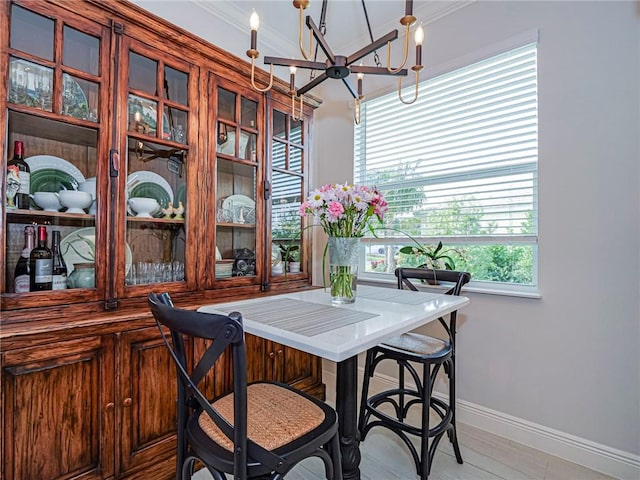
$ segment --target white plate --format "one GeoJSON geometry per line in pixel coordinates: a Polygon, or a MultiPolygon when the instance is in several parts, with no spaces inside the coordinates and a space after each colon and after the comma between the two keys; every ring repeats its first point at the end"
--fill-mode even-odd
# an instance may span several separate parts
{"type": "Polygon", "coordinates": [[[71,163],[61,158],[49,155],[36,155],[24,159],[29,166],[32,173],[42,169],[54,169],[62,171],[70,175],[79,183],[85,181],[85,178],[81,171],[71,163]]]}
{"type": "MultiPolygon", "coordinates": [[[[74,263],[95,262],[95,227],[88,227],[75,230],[63,238],[60,243],[60,251],[67,266],[69,276],[74,269],[74,263]]],[[[125,252],[126,274],[130,270],[132,262],[132,254],[129,245],[125,244],[125,252]]]]}
{"type": "Polygon", "coordinates": [[[249,197],[244,195],[232,195],[224,199],[222,204],[223,212],[227,212],[231,218],[226,221],[237,223],[255,224],[255,201],[249,197]]]}
{"type": "Polygon", "coordinates": [[[244,195],[232,195],[225,198],[222,204],[223,209],[231,210],[231,208],[244,207],[255,209],[255,201],[249,197],[244,195]]]}
{"type": "Polygon", "coordinates": [[[127,180],[127,184],[132,186],[127,188],[127,197],[130,190],[142,183],[154,183],[162,187],[167,193],[172,203],[174,199],[174,194],[172,188],[168,182],[160,175],[150,171],[137,171],[128,175],[127,180]]]}

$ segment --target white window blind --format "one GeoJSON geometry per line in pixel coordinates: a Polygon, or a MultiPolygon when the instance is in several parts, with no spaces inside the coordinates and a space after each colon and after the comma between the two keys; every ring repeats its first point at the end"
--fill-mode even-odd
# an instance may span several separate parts
{"type": "MultiPolygon", "coordinates": [[[[421,83],[418,100],[411,107],[401,103],[395,93],[363,102],[362,120],[355,133],[355,180],[357,184],[375,185],[386,194],[390,209],[386,225],[426,241],[442,239],[451,242],[482,244],[535,244],[537,239],[537,169],[538,145],[536,47],[533,43],[453,71],[421,83]]],[[[379,235],[400,240],[404,237],[393,230],[380,230],[379,235]]],[[[411,99],[414,87],[408,87],[402,97],[411,99]]]]}

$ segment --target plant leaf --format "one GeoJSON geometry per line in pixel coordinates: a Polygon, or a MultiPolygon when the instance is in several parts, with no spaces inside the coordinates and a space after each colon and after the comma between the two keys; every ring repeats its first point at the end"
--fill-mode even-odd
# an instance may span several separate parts
{"type": "Polygon", "coordinates": [[[440,258],[444,260],[445,265],[446,269],[451,270],[455,270],[455,263],[452,257],[451,257],[447,255],[441,255],[440,258]]]}

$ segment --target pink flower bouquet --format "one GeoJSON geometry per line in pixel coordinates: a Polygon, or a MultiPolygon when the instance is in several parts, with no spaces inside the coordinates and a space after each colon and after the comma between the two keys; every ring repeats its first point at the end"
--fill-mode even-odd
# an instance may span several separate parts
{"type": "Polygon", "coordinates": [[[351,303],[355,301],[358,263],[358,249],[359,237],[363,236],[371,218],[375,216],[380,223],[388,209],[388,205],[382,194],[374,188],[362,186],[343,184],[328,184],[313,191],[300,207],[300,216],[313,215],[316,223],[320,225],[329,236],[329,274],[332,302],[336,304],[351,303]]]}
{"type": "Polygon", "coordinates": [[[327,184],[311,192],[306,201],[301,204],[299,211],[301,216],[312,215],[316,221],[330,237],[362,237],[370,219],[374,216],[381,222],[388,209],[388,205],[382,193],[375,189],[365,186],[351,185],[346,184],[327,184]]]}

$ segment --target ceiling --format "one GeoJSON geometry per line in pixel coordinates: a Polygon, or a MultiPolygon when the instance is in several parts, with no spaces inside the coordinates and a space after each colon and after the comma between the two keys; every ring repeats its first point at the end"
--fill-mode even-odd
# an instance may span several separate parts
{"type": "MultiPolygon", "coordinates": [[[[291,0],[131,0],[137,5],[193,33],[241,58],[248,60],[246,54],[250,41],[249,18],[254,8],[260,17],[260,27],[258,33],[258,49],[261,55],[256,64],[263,69],[262,56],[301,58],[298,43],[298,12],[293,6],[291,0]]],[[[329,0],[327,6],[325,37],[334,54],[348,56],[371,42],[365,18],[362,0],[329,0]]],[[[374,40],[395,29],[399,29],[399,39],[392,43],[392,63],[396,64],[402,48],[404,35],[399,20],[404,14],[405,2],[401,0],[366,0],[365,4],[374,40]]],[[[414,14],[426,29],[425,43],[428,42],[428,24],[470,4],[476,0],[456,0],[436,1],[414,0],[414,14]]],[[[322,0],[312,0],[304,15],[311,15],[316,24],[320,24],[322,0]]],[[[276,67],[275,74],[288,80],[288,70],[284,67],[276,67]]],[[[386,46],[378,50],[381,63],[386,63],[386,46]]],[[[371,55],[364,59],[364,64],[374,66],[374,61],[371,55]]],[[[340,90],[346,100],[350,98],[347,90],[342,86],[340,90]]],[[[318,61],[325,61],[321,50],[317,56],[318,61]]],[[[305,28],[305,44],[308,44],[308,33],[305,28]]],[[[306,79],[300,79],[298,85],[306,84],[306,79]]],[[[413,62],[413,54],[409,54],[409,62],[413,62]]],[[[333,82],[329,79],[325,84],[333,82]]]]}

